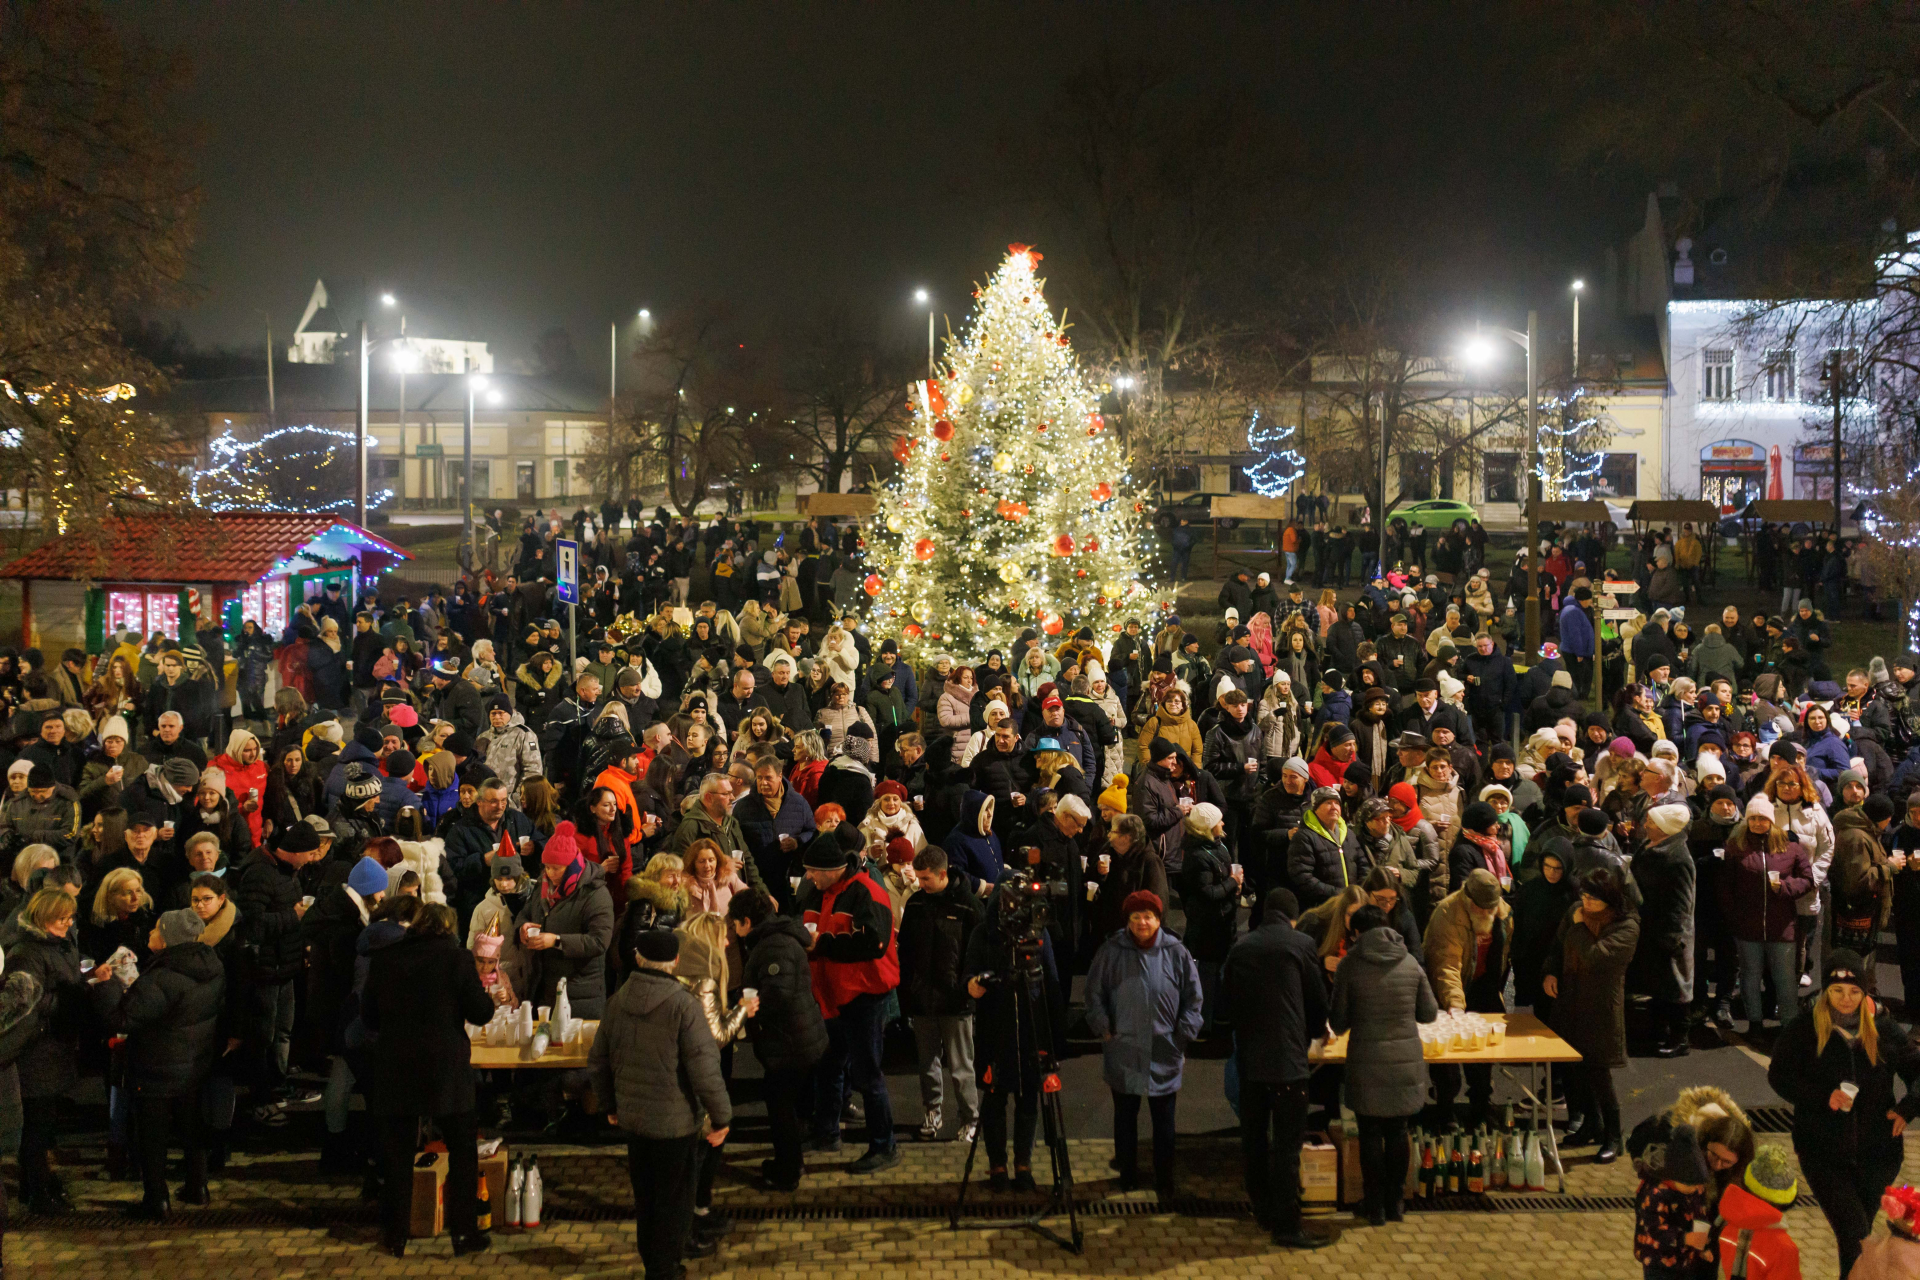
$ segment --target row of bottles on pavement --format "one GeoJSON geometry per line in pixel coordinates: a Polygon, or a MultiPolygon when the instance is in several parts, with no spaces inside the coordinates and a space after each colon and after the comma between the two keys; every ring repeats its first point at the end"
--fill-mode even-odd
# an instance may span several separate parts
{"type": "Polygon", "coordinates": [[[1428,1134],[1416,1128],[1410,1138],[1411,1155],[1405,1193],[1410,1198],[1454,1194],[1479,1194],[1491,1190],[1546,1190],[1546,1153],[1539,1130],[1531,1125],[1523,1132],[1515,1128],[1513,1107],[1508,1104],[1502,1129],[1428,1134]]]}

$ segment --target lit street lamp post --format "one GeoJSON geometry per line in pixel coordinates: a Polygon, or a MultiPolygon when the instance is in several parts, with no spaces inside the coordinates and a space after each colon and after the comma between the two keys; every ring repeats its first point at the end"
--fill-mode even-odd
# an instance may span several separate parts
{"type": "Polygon", "coordinates": [[[928,382],[933,381],[935,374],[935,311],[930,305],[930,293],[923,288],[916,291],[915,300],[919,304],[928,306],[928,382]]]}

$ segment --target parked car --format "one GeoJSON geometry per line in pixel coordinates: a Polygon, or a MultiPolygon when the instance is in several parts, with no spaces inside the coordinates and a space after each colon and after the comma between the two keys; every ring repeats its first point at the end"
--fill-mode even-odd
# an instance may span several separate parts
{"type": "MultiPolygon", "coordinates": [[[[1212,502],[1217,497],[1227,497],[1233,495],[1204,492],[1194,492],[1175,499],[1162,497],[1153,518],[1155,527],[1163,531],[1171,529],[1177,519],[1198,523],[1211,521],[1212,502]]],[[[1220,527],[1225,530],[1237,529],[1239,522],[1237,518],[1226,517],[1219,520],[1220,527]]]]}
{"type": "Polygon", "coordinates": [[[1449,531],[1456,521],[1469,522],[1479,517],[1478,511],[1470,504],[1454,500],[1422,500],[1393,508],[1389,518],[1404,519],[1410,525],[1418,525],[1431,530],[1449,531]]]}

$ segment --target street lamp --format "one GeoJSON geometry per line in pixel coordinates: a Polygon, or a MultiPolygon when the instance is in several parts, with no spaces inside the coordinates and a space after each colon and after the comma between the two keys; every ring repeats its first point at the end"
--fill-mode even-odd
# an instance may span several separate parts
{"type": "Polygon", "coordinates": [[[1464,352],[1470,362],[1483,366],[1492,360],[1495,345],[1489,335],[1503,337],[1520,347],[1526,355],[1526,394],[1525,491],[1522,496],[1523,542],[1527,554],[1529,587],[1525,613],[1526,644],[1529,657],[1537,652],[1540,641],[1539,593],[1539,552],[1536,542],[1537,523],[1533,513],[1537,499],[1535,466],[1538,450],[1536,342],[1537,312],[1529,310],[1526,332],[1496,326],[1483,333],[1476,333],[1466,344],[1464,352]]]}
{"type": "Polygon", "coordinates": [[[914,295],[915,302],[928,308],[928,382],[934,379],[935,360],[935,313],[930,305],[930,295],[927,289],[919,288],[914,295]]]}
{"type": "Polygon", "coordinates": [[[1579,345],[1580,321],[1580,300],[1585,287],[1583,279],[1574,279],[1570,287],[1573,297],[1571,350],[1572,358],[1572,383],[1577,387],[1580,376],[1579,345]]]}

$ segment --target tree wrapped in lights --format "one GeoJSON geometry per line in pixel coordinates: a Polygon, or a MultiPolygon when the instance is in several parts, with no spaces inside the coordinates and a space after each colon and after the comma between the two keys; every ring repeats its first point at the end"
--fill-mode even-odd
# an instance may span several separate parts
{"type": "Polygon", "coordinates": [[[1539,452],[1534,472],[1541,481],[1543,501],[1585,500],[1592,497],[1599,480],[1605,445],[1611,440],[1611,424],[1602,411],[1582,387],[1563,397],[1548,398],[1541,404],[1537,423],[1539,452]]]}
{"type": "Polygon", "coordinates": [[[1250,450],[1260,455],[1260,461],[1248,471],[1248,478],[1258,496],[1272,498],[1284,496],[1306,473],[1306,460],[1292,445],[1298,427],[1266,416],[1257,408],[1248,429],[1248,443],[1250,450]]]}
{"type": "Polygon", "coordinates": [[[937,376],[917,389],[910,428],[894,447],[900,474],[880,495],[865,590],[872,596],[877,629],[917,656],[944,649],[982,654],[1012,631],[1032,625],[1049,637],[1089,626],[1104,641],[1152,600],[1142,577],[1146,550],[1144,504],[1135,496],[1124,450],[1101,415],[1099,394],[1081,372],[1061,323],[1049,312],[1035,268],[1042,255],[1017,243],[978,297],[977,315],[937,376]]]}
{"type": "MultiPolygon", "coordinates": [[[[208,510],[315,511],[352,508],[355,504],[355,431],[301,424],[271,431],[254,440],[240,440],[230,430],[208,442],[211,465],[191,477],[191,496],[194,504],[208,510]]],[[[369,508],[392,499],[391,489],[367,495],[369,508]]]]}

